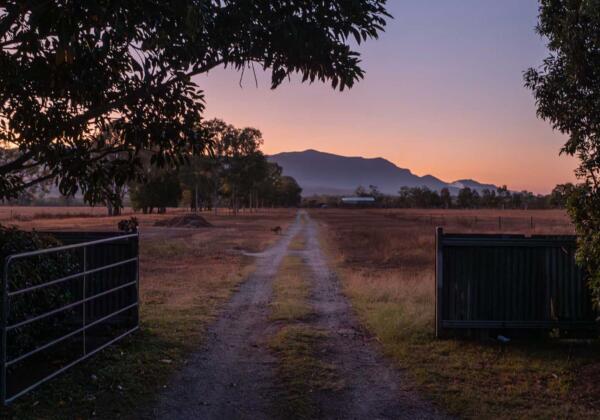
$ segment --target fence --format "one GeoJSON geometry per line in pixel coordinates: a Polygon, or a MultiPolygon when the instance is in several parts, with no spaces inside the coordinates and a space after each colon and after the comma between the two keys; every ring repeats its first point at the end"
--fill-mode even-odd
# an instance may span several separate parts
{"type": "Polygon", "coordinates": [[[10,255],[5,259],[3,275],[1,373],[0,378],[2,403],[7,404],[43,383],[138,329],[138,286],[139,278],[138,233],[115,236],[115,233],[97,233],[61,232],[52,234],[63,242],[63,246],[10,255]],[[42,281],[34,282],[28,281],[18,287],[13,279],[28,272],[23,270],[36,264],[43,269],[45,262],[53,258],[61,262],[68,261],[58,273],[47,270],[42,281]]]}
{"type": "Polygon", "coordinates": [[[438,228],[436,238],[436,336],[441,337],[452,331],[484,329],[529,329],[596,330],[596,317],[585,275],[575,262],[576,239],[572,236],[549,236],[444,234],[442,228],[438,228]]]}

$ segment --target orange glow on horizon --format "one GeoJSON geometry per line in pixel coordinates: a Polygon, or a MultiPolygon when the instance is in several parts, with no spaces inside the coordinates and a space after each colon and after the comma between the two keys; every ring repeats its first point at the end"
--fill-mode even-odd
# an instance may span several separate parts
{"type": "Polygon", "coordinates": [[[529,67],[539,65],[547,54],[544,43],[533,31],[537,21],[537,0],[508,0],[501,2],[470,0],[451,2],[438,0],[433,2],[390,2],[389,7],[394,17],[380,40],[361,46],[366,78],[349,91],[337,92],[322,84],[300,84],[296,78],[273,91],[269,89],[269,75],[258,71],[258,88],[253,76],[246,75],[240,88],[240,74],[230,70],[219,69],[196,80],[207,95],[206,118],[219,117],[237,126],[252,126],[261,130],[265,139],[264,150],[267,154],[312,149],[347,156],[382,157],[418,175],[430,174],[448,182],[460,179],[471,178],[483,183],[506,184],[512,191],[525,189],[538,193],[547,193],[558,183],[574,181],[573,171],[577,164],[574,158],[558,155],[566,138],[552,130],[548,123],[537,119],[534,101],[530,92],[523,87],[522,72],[529,67]]]}

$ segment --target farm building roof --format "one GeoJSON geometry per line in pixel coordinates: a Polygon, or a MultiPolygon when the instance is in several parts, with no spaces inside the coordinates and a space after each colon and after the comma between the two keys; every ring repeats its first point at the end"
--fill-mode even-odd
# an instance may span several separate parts
{"type": "Polygon", "coordinates": [[[375,197],[342,197],[342,202],[347,203],[370,203],[375,201],[375,197]]]}

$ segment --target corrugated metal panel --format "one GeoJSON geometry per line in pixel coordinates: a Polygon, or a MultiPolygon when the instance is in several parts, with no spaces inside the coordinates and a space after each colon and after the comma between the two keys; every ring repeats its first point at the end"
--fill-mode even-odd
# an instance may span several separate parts
{"type": "Polygon", "coordinates": [[[438,227],[436,241],[437,245],[436,294],[436,330],[439,337],[448,329],[502,328],[506,329],[519,328],[544,329],[559,328],[566,329],[595,328],[597,314],[593,307],[590,291],[586,284],[585,274],[575,261],[576,238],[567,236],[473,235],[446,234],[438,227]]]}

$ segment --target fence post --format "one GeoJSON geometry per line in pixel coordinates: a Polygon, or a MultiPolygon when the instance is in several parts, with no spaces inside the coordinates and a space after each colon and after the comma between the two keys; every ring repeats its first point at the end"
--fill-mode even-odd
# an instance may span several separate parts
{"type": "Polygon", "coordinates": [[[435,311],[436,337],[441,339],[442,333],[442,319],[443,301],[442,297],[443,287],[443,227],[436,227],[436,258],[435,265],[436,263],[435,284],[435,311]]]}
{"type": "Polygon", "coordinates": [[[137,237],[133,238],[134,250],[136,257],[135,277],[136,285],[135,296],[136,302],[138,306],[138,311],[136,317],[136,327],[139,327],[140,318],[139,311],[140,300],[139,293],[139,282],[140,264],[139,247],[139,243],[140,233],[138,229],[137,233],[137,237]]]}
{"type": "Polygon", "coordinates": [[[86,290],[87,276],[86,271],[87,273],[87,246],[83,246],[83,273],[84,271],[83,280],[83,304],[82,315],[83,337],[83,353],[84,357],[87,353],[86,336],[86,301],[87,295],[86,290]]]}
{"type": "Polygon", "coordinates": [[[8,256],[3,266],[2,285],[2,302],[3,306],[2,311],[2,342],[1,340],[2,349],[1,372],[0,383],[1,400],[3,405],[6,405],[7,387],[7,370],[6,366],[7,352],[7,336],[8,314],[8,277],[9,265],[11,260],[8,256]]]}

